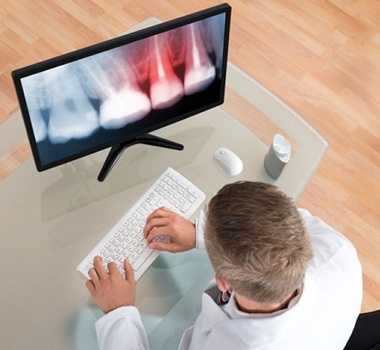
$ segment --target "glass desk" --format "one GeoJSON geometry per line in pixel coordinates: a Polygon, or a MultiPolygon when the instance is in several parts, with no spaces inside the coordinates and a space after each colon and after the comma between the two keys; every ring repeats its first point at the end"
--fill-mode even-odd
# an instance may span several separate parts
{"type": "MultiPolygon", "coordinates": [[[[98,183],[96,178],[108,151],[104,151],[42,173],[36,172],[32,158],[28,160],[0,184],[0,220],[1,224],[0,265],[1,286],[0,291],[0,346],[8,350],[19,349],[92,350],[97,348],[94,324],[102,314],[89,298],[83,276],[76,271],[76,266],[107,231],[144,192],[166,167],[172,166],[202,189],[209,200],[223,184],[243,179],[275,183],[296,200],[300,195],[316,170],[328,147],[327,142],[297,114],[264,87],[233,65],[229,63],[227,84],[232,95],[243,99],[251,109],[264,116],[296,144],[296,150],[278,180],[271,179],[264,170],[264,157],[269,147],[263,140],[239,122],[223,106],[157,131],[156,135],[185,144],[185,150],[180,152],[141,145],[134,146],[125,151],[104,183],[98,183]],[[212,159],[213,151],[222,146],[230,148],[244,161],[244,171],[236,177],[228,177],[212,159]]],[[[199,313],[202,291],[213,275],[206,253],[194,250],[189,252],[176,254],[162,253],[137,283],[137,306],[140,310],[149,338],[151,349],[176,349],[183,330],[192,324],[199,313]]],[[[23,138],[21,118],[18,113],[0,127],[0,140],[6,140],[8,150],[16,140],[9,136],[15,128],[23,138]]],[[[234,103],[227,98],[229,110],[234,110],[234,103]]]]}

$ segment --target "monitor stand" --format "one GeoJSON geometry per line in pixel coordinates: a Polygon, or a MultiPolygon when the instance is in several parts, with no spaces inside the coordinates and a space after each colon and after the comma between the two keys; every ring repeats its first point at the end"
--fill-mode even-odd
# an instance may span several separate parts
{"type": "Polygon", "coordinates": [[[129,140],[113,146],[112,147],[108,155],[98,176],[98,181],[103,182],[111,170],[122,154],[125,149],[135,144],[141,143],[143,144],[176,150],[184,150],[184,145],[156,136],[150,134],[146,134],[146,135],[129,140]]]}

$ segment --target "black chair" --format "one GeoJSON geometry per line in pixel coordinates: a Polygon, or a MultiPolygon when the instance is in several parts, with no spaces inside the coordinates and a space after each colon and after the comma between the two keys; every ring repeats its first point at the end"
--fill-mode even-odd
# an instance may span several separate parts
{"type": "Polygon", "coordinates": [[[360,314],[358,318],[352,334],[344,350],[380,350],[380,310],[360,314]]]}

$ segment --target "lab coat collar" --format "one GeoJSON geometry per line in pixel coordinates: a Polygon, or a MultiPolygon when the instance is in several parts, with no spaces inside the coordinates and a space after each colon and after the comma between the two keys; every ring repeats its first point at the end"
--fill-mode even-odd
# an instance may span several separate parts
{"type": "Polygon", "coordinates": [[[218,324],[222,322],[230,320],[228,316],[215,302],[208,293],[203,293],[202,300],[202,317],[201,332],[208,332],[212,329],[218,324]]]}

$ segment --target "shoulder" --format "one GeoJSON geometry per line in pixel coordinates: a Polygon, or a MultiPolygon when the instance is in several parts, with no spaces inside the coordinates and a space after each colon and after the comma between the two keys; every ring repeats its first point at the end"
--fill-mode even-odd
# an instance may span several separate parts
{"type": "Polygon", "coordinates": [[[309,269],[313,269],[319,271],[323,271],[324,275],[328,272],[336,276],[338,279],[350,276],[354,279],[356,275],[357,282],[361,277],[361,265],[359,261],[355,247],[344,235],[327,224],[321,219],[312,215],[308,210],[300,209],[300,213],[304,220],[305,226],[310,235],[314,256],[310,264],[309,269]]]}
{"type": "Polygon", "coordinates": [[[319,348],[328,349],[329,344],[344,344],[350,336],[361,308],[362,296],[362,268],[355,247],[343,234],[337,231],[319,218],[312,215],[307,210],[300,210],[311,239],[314,256],[307,269],[302,299],[304,309],[311,310],[315,321],[313,325],[315,334],[319,334],[319,341],[326,344],[319,348]],[[335,329],[334,338],[329,337],[328,329],[335,329]]]}
{"type": "Polygon", "coordinates": [[[308,211],[304,209],[298,209],[304,221],[305,226],[307,230],[310,235],[313,246],[313,248],[318,249],[328,250],[332,253],[337,251],[343,247],[349,250],[352,254],[356,255],[356,250],[352,243],[341,233],[336,230],[332,227],[327,224],[321,219],[313,215],[308,211]]]}

